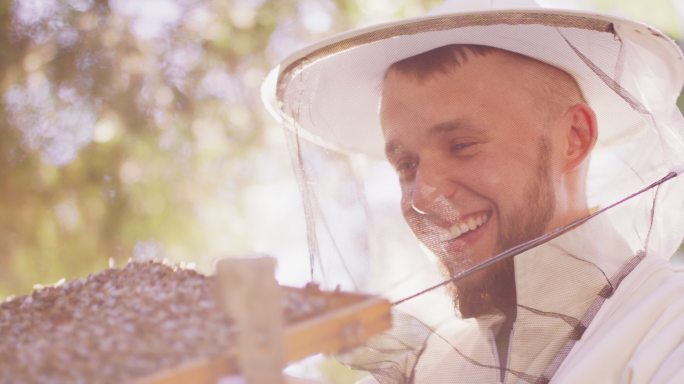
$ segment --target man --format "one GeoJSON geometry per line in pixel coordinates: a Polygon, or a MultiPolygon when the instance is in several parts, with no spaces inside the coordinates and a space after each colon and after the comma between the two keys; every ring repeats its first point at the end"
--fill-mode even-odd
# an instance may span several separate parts
{"type": "MultiPolygon", "coordinates": [[[[393,64],[386,73],[382,91],[380,115],[386,144],[387,158],[398,173],[403,193],[402,208],[406,220],[420,240],[438,256],[450,277],[496,254],[588,215],[584,186],[589,153],[596,139],[596,125],[593,111],[584,102],[578,86],[569,75],[553,67],[507,51],[477,46],[452,45],[436,49],[393,64]]],[[[508,329],[514,320],[516,309],[514,267],[511,258],[460,281],[455,292],[456,306],[464,317],[475,317],[495,313],[508,314],[508,329]]],[[[508,333],[499,331],[496,339],[500,357],[507,353],[508,333]]]]}
{"type": "MultiPolygon", "coordinates": [[[[578,86],[571,77],[556,68],[507,51],[477,46],[452,45],[439,48],[394,64],[387,71],[383,85],[380,114],[386,143],[386,157],[398,173],[403,193],[402,210],[408,223],[421,241],[440,257],[450,276],[456,276],[466,266],[471,266],[511,247],[588,215],[584,186],[589,155],[596,138],[596,124],[593,111],[585,103],[578,86]],[[563,196],[563,205],[556,206],[557,196],[563,196]]],[[[461,314],[470,317],[488,309],[480,307],[492,304],[459,295],[461,314]]],[[[481,273],[468,278],[477,289],[486,289],[487,283],[481,273]]],[[[490,296],[493,300],[504,299],[505,292],[490,296]]],[[[505,273],[500,268],[489,273],[505,273]]],[[[498,283],[492,288],[503,289],[498,283]]]]}
{"type": "Polygon", "coordinates": [[[635,23],[608,17],[486,2],[478,7],[374,27],[333,38],[292,56],[274,75],[271,107],[300,134],[330,148],[378,156],[379,146],[398,175],[403,216],[418,240],[438,259],[451,286],[454,306],[461,316],[436,327],[424,341],[409,344],[410,332],[397,331],[373,343],[359,364],[372,372],[376,381],[440,383],[463,382],[657,382],[684,379],[681,361],[684,355],[684,277],[666,262],[684,234],[681,218],[684,184],[676,175],[684,163],[683,119],[673,104],[684,80],[681,52],[663,35],[635,23]],[[397,344],[414,347],[397,353],[397,344]]]}

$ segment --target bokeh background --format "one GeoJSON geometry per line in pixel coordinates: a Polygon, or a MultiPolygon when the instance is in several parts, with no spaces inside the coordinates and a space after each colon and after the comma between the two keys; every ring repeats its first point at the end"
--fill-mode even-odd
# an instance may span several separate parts
{"type": "MultiPolygon", "coordinates": [[[[440,0],[144,0],[0,0],[0,241],[0,298],[30,292],[34,284],[51,284],[62,278],[71,279],[127,262],[128,258],[144,259],[164,257],[176,262],[192,263],[209,273],[215,258],[262,252],[279,257],[279,280],[291,284],[305,283],[309,275],[305,230],[300,199],[282,129],[267,114],[260,102],[259,87],[267,72],[288,53],[325,35],[393,17],[419,15],[440,0]]],[[[599,10],[638,19],[656,26],[681,42],[684,6],[679,0],[613,0],[555,1],[539,1],[548,6],[599,10]]]]}
{"type": "MultiPolygon", "coordinates": [[[[290,52],[315,40],[346,29],[395,17],[420,15],[441,0],[0,0],[0,251],[0,298],[29,293],[34,285],[81,277],[136,259],[163,258],[196,266],[209,274],[216,258],[261,252],[279,257],[278,279],[283,283],[301,285],[311,277],[302,205],[283,131],[267,114],[260,101],[259,88],[268,71],[290,52]]],[[[684,5],[680,0],[539,0],[543,5],[608,12],[650,23],[681,42],[684,5]]],[[[295,374],[329,378],[331,382],[350,382],[359,377],[329,359],[293,367],[295,374]]]]}

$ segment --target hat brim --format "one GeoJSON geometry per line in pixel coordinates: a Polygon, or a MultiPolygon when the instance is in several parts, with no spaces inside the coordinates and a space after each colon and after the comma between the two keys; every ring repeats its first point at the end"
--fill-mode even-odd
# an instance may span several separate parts
{"type": "Polygon", "coordinates": [[[574,11],[539,9],[476,12],[421,17],[364,28],[332,37],[293,54],[271,73],[264,85],[262,95],[271,112],[304,137],[328,148],[344,152],[364,153],[374,157],[383,157],[383,141],[378,114],[379,98],[385,71],[394,62],[447,44],[474,44],[495,47],[531,57],[566,71],[577,80],[583,93],[596,112],[599,128],[599,147],[611,146],[641,136],[645,122],[650,120],[653,109],[666,104],[672,105],[678,95],[684,80],[681,51],[673,41],[663,34],[643,24],[610,16],[574,11]],[[644,72],[655,75],[642,82],[644,72]]]}

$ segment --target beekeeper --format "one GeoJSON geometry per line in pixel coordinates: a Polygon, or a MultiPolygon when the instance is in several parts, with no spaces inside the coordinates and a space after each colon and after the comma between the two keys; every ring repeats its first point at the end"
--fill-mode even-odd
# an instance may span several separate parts
{"type": "Polygon", "coordinates": [[[322,41],[289,57],[272,72],[263,90],[267,105],[296,135],[335,151],[386,159],[395,171],[401,191],[400,211],[418,241],[440,261],[458,317],[433,327],[419,343],[401,340],[413,337],[408,326],[371,342],[367,349],[357,353],[354,364],[371,372],[373,381],[384,383],[528,382],[539,383],[619,382],[623,383],[684,382],[684,273],[668,262],[684,236],[684,178],[676,176],[684,169],[684,120],[675,103],[684,82],[682,53],[674,42],[655,29],[636,22],[593,13],[544,9],[529,1],[452,1],[426,16],[359,29],[322,41]]]}

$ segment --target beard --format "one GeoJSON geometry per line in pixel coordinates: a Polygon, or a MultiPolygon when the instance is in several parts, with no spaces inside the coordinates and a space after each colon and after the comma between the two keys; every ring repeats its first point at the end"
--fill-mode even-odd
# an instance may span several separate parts
{"type": "MultiPolygon", "coordinates": [[[[540,236],[546,231],[555,209],[555,197],[551,184],[549,163],[551,148],[549,139],[543,136],[538,145],[538,160],[535,175],[527,185],[523,200],[508,214],[501,217],[501,224],[495,252],[493,256],[522,243],[540,236]]],[[[516,291],[514,257],[509,257],[450,284],[449,288],[454,305],[463,318],[474,317],[497,313],[509,314],[515,313],[516,303],[516,291]]],[[[446,260],[442,257],[442,271],[450,279],[461,271],[454,270],[446,260]]],[[[455,256],[445,255],[446,259],[451,259],[455,256]]]]}

